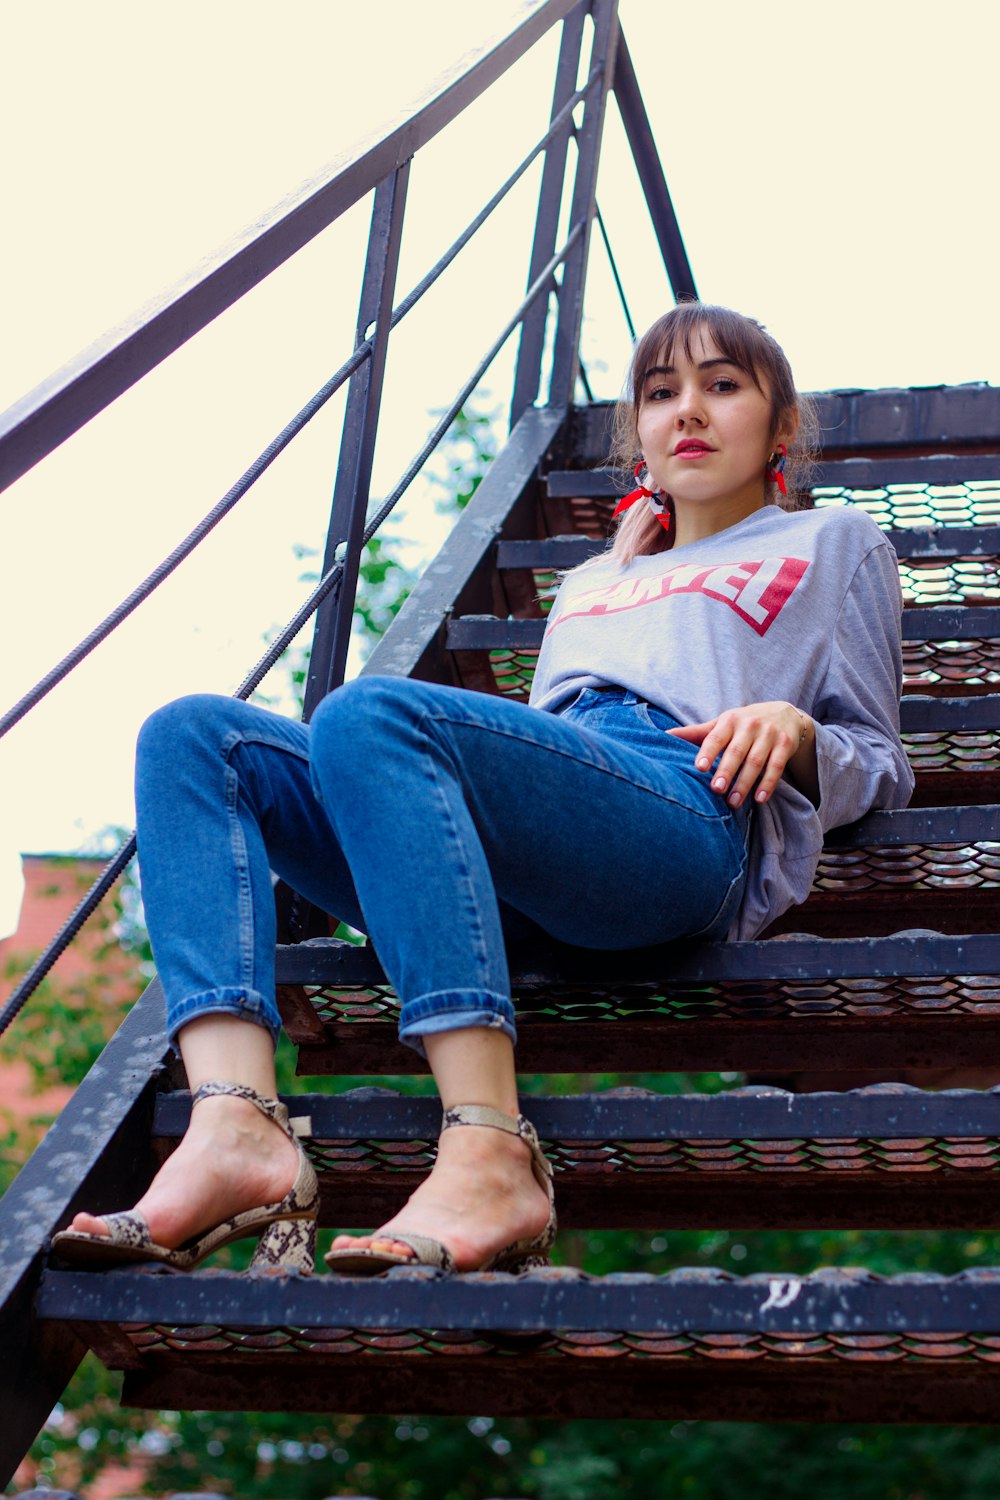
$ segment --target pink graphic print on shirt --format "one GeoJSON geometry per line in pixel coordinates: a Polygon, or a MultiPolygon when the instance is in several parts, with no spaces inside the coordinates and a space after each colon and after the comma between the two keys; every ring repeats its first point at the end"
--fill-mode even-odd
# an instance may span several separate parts
{"type": "Polygon", "coordinates": [[[654,603],[666,597],[686,593],[700,593],[727,603],[761,638],[767,633],[801,580],[809,565],[806,560],[789,557],[778,557],[709,567],[690,564],[680,565],[654,577],[631,579],[581,592],[571,599],[550,624],[552,631],[572,617],[608,615],[654,603]]]}

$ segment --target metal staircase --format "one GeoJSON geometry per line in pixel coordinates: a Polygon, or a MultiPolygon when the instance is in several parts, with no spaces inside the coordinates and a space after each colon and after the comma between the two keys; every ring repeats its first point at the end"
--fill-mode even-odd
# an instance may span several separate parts
{"type": "MultiPolygon", "coordinates": [[[[604,953],[533,941],[510,951],[522,1070],[545,1074],[722,1070],[777,1077],[854,1073],[863,1086],[800,1093],[765,1082],[689,1097],[631,1088],[530,1099],[530,1110],[556,1166],[560,1221],[569,1228],[1000,1227],[1000,1089],[923,1089],[899,1080],[929,1069],[1000,1069],[1000,390],[980,388],[832,393],[818,398],[825,446],[812,503],[864,505],[889,532],[899,556],[907,605],[903,732],[918,781],[912,808],[872,815],[830,837],[811,898],[758,941],[604,953]]],[[[158,1408],[576,1415],[764,1420],[995,1421],[1000,1414],[1000,1268],[882,1278],[859,1268],[742,1277],[721,1269],[589,1276],[574,1268],[450,1278],[416,1267],[374,1281],[135,1269],[88,1274],[51,1268],[46,1239],[83,1204],[98,1212],[134,1200],[184,1129],[191,1101],[164,1047],[162,996],[154,981],[0,1205],[0,1347],[19,1352],[16,1380],[6,1361],[0,1475],[6,1479],[88,1347],[123,1376],[123,1403],[158,1408]]],[[[607,408],[572,405],[585,258],[569,273],[592,217],[600,115],[591,144],[579,126],[575,204],[561,279],[554,282],[555,222],[544,186],[531,266],[510,439],[365,668],[525,698],[545,620],[538,594],[553,572],[602,548],[621,479],[605,469],[607,408]],[[560,303],[548,400],[535,404],[546,320],[530,318],[554,294],[560,303]]],[[[423,1064],[395,1039],[394,999],[372,951],[321,935],[283,943],[278,956],[279,1003],[304,1076],[414,1074],[423,1064]]],[[[371,1089],[297,1096],[294,1113],[310,1114],[324,1225],[374,1225],[396,1209],[430,1165],[440,1110],[433,1100],[371,1089]]],[[[373,275],[398,231],[402,166],[378,189],[358,332],[368,378],[353,383],[324,576],[341,602],[320,614],[307,709],[338,680],[364,522],[377,396],[393,301],[392,277],[373,275]]],[[[690,279],[620,40],[613,3],[594,5],[595,90],[618,89],[676,292],[690,279]]],[[[560,156],[586,5],[535,4],[530,25],[566,20],[548,165],[560,156]]],[[[324,931],[323,919],[299,913],[297,935],[324,931]]]]}

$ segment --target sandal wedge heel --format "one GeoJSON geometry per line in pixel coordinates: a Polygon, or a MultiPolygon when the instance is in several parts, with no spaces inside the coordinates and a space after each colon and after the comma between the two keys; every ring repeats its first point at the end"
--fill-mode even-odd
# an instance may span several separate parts
{"type": "Polygon", "coordinates": [[[258,1234],[260,1239],[248,1270],[256,1273],[282,1271],[311,1274],[314,1268],[319,1192],[316,1175],[289,1118],[286,1106],[276,1099],[263,1097],[247,1086],[220,1081],[205,1083],[193,1096],[192,1107],[206,1097],[229,1095],[248,1100],[290,1138],[299,1153],[298,1171],[291,1187],[281,1200],[236,1214],[203,1234],[174,1249],[155,1243],[143,1214],[136,1209],[101,1216],[110,1231],[107,1236],[69,1229],[54,1234],[51,1250],[60,1263],[97,1270],[132,1263],[158,1263],[179,1271],[192,1271],[212,1253],[230,1243],[258,1234]]]}

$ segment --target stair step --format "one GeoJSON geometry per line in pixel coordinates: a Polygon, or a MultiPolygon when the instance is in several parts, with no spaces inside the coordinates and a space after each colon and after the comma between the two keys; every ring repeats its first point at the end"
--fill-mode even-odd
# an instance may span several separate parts
{"type": "MultiPolygon", "coordinates": [[[[1000,1174],[1000,1092],[961,1090],[930,1094],[897,1083],[838,1093],[798,1095],[760,1085],[714,1095],[664,1095],[633,1089],[567,1097],[525,1096],[520,1103],[538,1129],[554,1167],[561,1223],[568,1227],[649,1229],[704,1228],[892,1228],[1000,1228],[1000,1206],[982,1174],[1000,1174]]],[[[431,1168],[442,1111],[436,1098],[400,1096],[377,1088],[336,1095],[304,1095],[286,1099],[292,1114],[311,1118],[310,1154],[321,1179],[321,1225],[338,1228],[373,1226],[396,1212],[431,1168]]],[[[189,1094],[160,1095],[153,1125],[162,1150],[182,1136],[190,1114],[189,1094]]]]}
{"type": "MultiPolygon", "coordinates": [[[[973,733],[982,721],[970,722],[967,708],[974,698],[995,696],[1000,680],[1000,610],[989,607],[976,608],[972,607],[904,611],[902,726],[909,728],[907,703],[917,696],[957,698],[963,706],[946,723],[952,734],[973,733]]],[[[492,615],[464,615],[447,622],[445,642],[463,687],[525,701],[528,697],[546,625],[546,617],[502,619],[492,615]]],[[[1000,721],[1000,709],[994,708],[989,718],[1000,721]]],[[[982,727],[997,728],[996,721],[982,727]]]]}
{"type": "MultiPolygon", "coordinates": [[[[679,945],[625,954],[526,943],[511,953],[512,990],[518,1012],[518,1065],[524,1072],[798,1071],[992,1065],[1000,1051],[1000,936],[915,933],[875,939],[784,938],[750,943],[679,945]]],[[[299,1073],[358,1075],[426,1072],[422,1058],[396,1039],[397,1002],[371,947],[321,939],[277,950],[279,1006],[290,1038],[299,1048],[299,1073]]]]}
{"type": "Polygon", "coordinates": [[[37,1300],[41,1318],[66,1320],[112,1369],[125,1370],[123,1404],[143,1407],[391,1412],[477,1413],[654,1418],[738,1417],[744,1420],[995,1421],[1000,1411],[1000,1385],[986,1373],[1000,1359],[1000,1271],[988,1267],[949,1277],[925,1274],[881,1278],[859,1268],[819,1270],[805,1277],[762,1275],[739,1277],[720,1270],[683,1269],[659,1276],[631,1273],[592,1277],[570,1268],[538,1270],[516,1277],[493,1273],[448,1277],[416,1267],[374,1279],[239,1276],[223,1272],[173,1276],[133,1270],[102,1273],[46,1271],[37,1300]]]}
{"type": "MultiPolygon", "coordinates": [[[[943,525],[934,527],[888,530],[887,535],[901,560],[917,561],[1000,556],[1000,527],[990,526],[966,527],[943,525]]],[[[604,551],[607,543],[588,536],[568,535],[526,540],[499,541],[497,545],[496,564],[500,572],[516,569],[536,569],[543,571],[571,568],[604,551]]],[[[579,479],[579,475],[567,476],[550,474],[546,479],[552,493],[553,482],[568,477],[579,479]]],[[[607,498],[614,498],[614,490],[609,490],[607,498]]]]}
{"type": "MultiPolygon", "coordinates": [[[[648,993],[660,993],[658,986],[794,981],[1000,974],[1000,934],[946,936],[920,930],[883,938],[816,941],[808,935],[772,941],[667,944],[618,952],[570,947],[553,941],[522,944],[511,957],[513,983],[534,988],[560,983],[581,984],[598,991],[604,984],[636,983],[648,993]]],[[[351,987],[384,982],[384,973],[371,946],[321,938],[277,948],[277,980],[279,984],[333,984],[351,987]]]]}
{"type": "MultiPolygon", "coordinates": [[[[902,617],[902,634],[904,642],[944,640],[995,640],[1000,638],[1000,606],[942,606],[928,609],[906,609],[902,617]]],[[[507,619],[486,615],[468,615],[455,618],[449,622],[447,642],[449,649],[491,649],[497,647],[540,647],[547,621],[543,619],[507,619]]]]}
{"type": "MultiPolygon", "coordinates": [[[[851,469],[859,460],[850,460],[841,465],[819,465],[820,477],[812,492],[817,508],[850,503],[866,511],[887,532],[954,526],[992,528],[1000,521],[1000,456],[992,455],[983,467],[982,481],[968,473],[974,459],[956,461],[954,478],[925,481],[899,482],[894,464],[882,464],[883,476],[878,476],[879,465],[865,465],[872,471],[870,488],[865,482],[865,472],[851,469]]],[[[603,541],[609,535],[618,498],[634,489],[635,477],[598,470],[579,470],[547,476],[546,491],[540,505],[545,530],[552,534],[572,533],[603,541]]],[[[920,462],[912,460],[906,468],[920,462]]]]}
{"type": "MultiPolygon", "coordinates": [[[[1000,601],[1000,527],[986,526],[970,527],[944,526],[887,531],[898,555],[903,596],[907,611],[918,608],[989,605],[1000,601]]],[[[538,617],[544,610],[547,590],[551,589],[556,571],[574,567],[607,551],[607,540],[602,536],[574,535],[528,540],[499,541],[496,548],[496,565],[513,616],[538,617]]]]}
{"type": "MultiPolygon", "coordinates": [[[[881,458],[848,457],[821,461],[814,466],[811,488],[815,491],[833,490],[848,492],[886,490],[894,486],[907,487],[962,488],[969,484],[982,485],[994,507],[1000,507],[1000,452],[981,454],[946,454],[881,458]]],[[[545,491],[550,498],[604,498],[616,500],[635,487],[633,473],[605,465],[600,467],[556,470],[549,470],[545,476],[545,491]]],[[[826,497],[821,497],[821,503],[830,503],[826,497]]]]}

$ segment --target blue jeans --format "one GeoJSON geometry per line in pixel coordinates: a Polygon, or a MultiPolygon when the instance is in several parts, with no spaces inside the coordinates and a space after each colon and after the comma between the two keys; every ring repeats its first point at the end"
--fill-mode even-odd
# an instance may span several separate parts
{"type": "Polygon", "coordinates": [[[697,748],[665,733],[676,721],[624,689],[584,690],[560,715],[542,712],[511,700],[405,678],[370,676],[351,681],[322,701],[309,727],[230,698],[192,695],[155,712],[140,731],[136,774],[139,853],[146,920],[166,997],[170,1038],[189,1020],[211,1013],[232,1014],[280,1031],[274,992],[276,925],[272,871],[320,908],[367,934],[401,1002],[400,1037],[421,1052],[427,1034],[471,1026],[493,1026],[516,1040],[505,942],[541,930],[563,943],[596,949],[629,949],[694,935],[723,936],[739,903],[745,878],[748,808],[732,811],[693,765],[697,748]]]}

